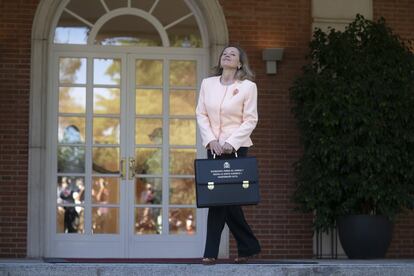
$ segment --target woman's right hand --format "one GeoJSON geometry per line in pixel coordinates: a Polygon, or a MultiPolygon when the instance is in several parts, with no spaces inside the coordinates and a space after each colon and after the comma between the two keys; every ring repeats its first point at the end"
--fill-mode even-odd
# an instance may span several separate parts
{"type": "Polygon", "coordinates": [[[224,152],[223,151],[222,147],[218,141],[216,140],[214,140],[209,143],[209,147],[213,154],[220,155],[224,152]]]}

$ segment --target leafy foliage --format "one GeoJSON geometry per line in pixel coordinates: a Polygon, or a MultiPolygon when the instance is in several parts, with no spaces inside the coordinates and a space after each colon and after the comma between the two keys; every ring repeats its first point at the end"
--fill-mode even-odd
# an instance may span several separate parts
{"type": "Polygon", "coordinates": [[[310,62],[303,69],[303,74],[297,78],[291,90],[291,95],[295,105],[293,111],[297,119],[304,147],[303,157],[295,165],[297,184],[294,200],[299,204],[301,211],[315,213],[314,227],[318,230],[326,230],[335,225],[336,218],[341,215],[352,214],[383,214],[391,219],[404,209],[413,207],[414,198],[414,56],[410,49],[411,42],[405,42],[391,31],[383,18],[374,23],[359,16],[342,32],[331,29],[327,34],[317,29],[310,44],[310,62]]]}

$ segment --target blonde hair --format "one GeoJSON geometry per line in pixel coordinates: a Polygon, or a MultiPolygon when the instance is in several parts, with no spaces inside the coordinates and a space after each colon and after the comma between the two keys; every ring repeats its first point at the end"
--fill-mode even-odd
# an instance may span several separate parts
{"type": "Polygon", "coordinates": [[[232,45],[230,44],[223,48],[223,49],[219,57],[217,66],[214,67],[213,70],[212,76],[221,76],[223,71],[223,69],[220,64],[221,62],[221,58],[226,48],[232,47],[237,49],[239,53],[239,58],[241,65],[241,67],[237,69],[235,76],[236,80],[243,80],[247,79],[253,81],[254,81],[255,75],[253,71],[251,69],[249,65],[248,58],[246,52],[240,47],[236,45],[232,45]]]}

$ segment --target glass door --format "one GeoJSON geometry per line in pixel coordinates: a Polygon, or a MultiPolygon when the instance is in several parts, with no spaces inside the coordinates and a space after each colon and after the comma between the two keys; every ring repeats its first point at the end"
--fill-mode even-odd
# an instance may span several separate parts
{"type": "Polygon", "coordinates": [[[202,226],[201,213],[197,212],[195,204],[195,191],[193,162],[196,157],[196,120],[195,116],[196,94],[197,87],[200,77],[197,58],[185,58],[132,55],[128,57],[131,84],[128,102],[131,111],[129,129],[130,144],[129,151],[132,157],[130,161],[129,206],[129,251],[131,257],[197,257],[202,255],[203,231],[199,231],[202,226]]]}
{"type": "Polygon", "coordinates": [[[55,58],[56,74],[52,98],[54,103],[53,112],[55,118],[53,126],[51,167],[52,183],[51,196],[55,204],[55,211],[51,214],[49,255],[56,257],[125,257],[125,244],[126,206],[126,189],[125,184],[126,160],[121,157],[125,155],[126,103],[125,55],[110,56],[84,55],[80,57],[75,55],[62,53],[55,58]]]}
{"type": "Polygon", "coordinates": [[[53,86],[52,130],[50,150],[50,172],[51,186],[49,190],[50,206],[47,220],[49,241],[47,257],[100,257],[127,258],[198,257],[202,255],[204,238],[206,210],[196,210],[193,163],[197,152],[197,137],[195,111],[197,90],[200,80],[200,58],[193,56],[117,54],[110,55],[58,53],[54,59],[56,76],[53,86]]]}

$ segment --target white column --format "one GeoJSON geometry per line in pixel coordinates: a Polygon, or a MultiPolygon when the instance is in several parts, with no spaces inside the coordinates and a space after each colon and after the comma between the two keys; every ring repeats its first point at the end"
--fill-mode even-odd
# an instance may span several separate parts
{"type": "MultiPolygon", "coordinates": [[[[367,19],[373,20],[373,0],[312,0],[312,33],[317,28],[319,28],[326,32],[329,27],[333,28],[337,30],[343,31],[348,24],[354,20],[357,14],[361,14],[367,19]]],[[[333,233],[323,233],[320,237],[320,250],[324,257],[330,257],[332,252],[333,246],[331,242],[333,233]]],[[[347,258],[340,243],[339,239],[337,239],[338,251],[338,258],[347,258]]],[[[316,254],[316,232],[314,238],[314,254],[316,254]]]]}

